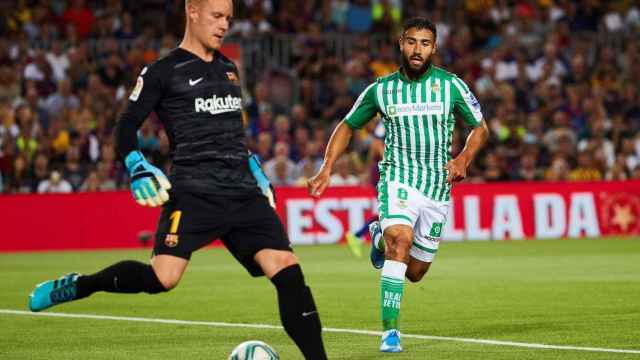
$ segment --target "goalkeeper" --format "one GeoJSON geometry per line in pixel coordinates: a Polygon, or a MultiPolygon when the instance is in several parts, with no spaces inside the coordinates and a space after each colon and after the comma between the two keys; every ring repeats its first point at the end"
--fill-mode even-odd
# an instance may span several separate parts
{"type": "MultiPolygon", "coordinates": [[[[242,94],[235,65],[218,51],[229,27],[233,6],[231,0],[187,0],[185,5],[187,22],[185,35],[179,47],[141,71],[116,131],[118,151],[123,158],[130,175],[133,196],[141,206],[162,207],[150,264],[133,261],[121,261],[91,275],[70,274],[38,285],[28,299],[31,311],[40,311],[60,303],[84,298],[96,292],[157,294],[170,290],[177,285],[187,267],[192,253],[219,237],[231,253],[253,277],[266,275],[276,288],[283,327],[307,359],[326,360],[321,334],[321,322],[313,298],[280,220],[270,203],[273,199],[266,179],[257,160],[248,156],[241,112],[242,94]],[[164,126],[170,141],[172,156],[172,167],[168,179],[161,170],[148,163],[137,148],[137,131],[151,111],[155,111],[164,126]]],[[[225,291],[212,286],[212,291],[225,291]]]]}

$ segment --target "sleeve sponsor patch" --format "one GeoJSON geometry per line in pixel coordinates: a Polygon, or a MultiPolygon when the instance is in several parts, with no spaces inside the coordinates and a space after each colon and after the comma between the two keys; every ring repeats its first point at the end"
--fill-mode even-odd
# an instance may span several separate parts
{"type": "Polygon", "coordinates": [[[136,84],[129,98],[129,100],[134,102],[137,101],[142,91],[144,85],[144,81],[141,75],[137,79],[137,80],[136,84]]]}
{"type": "Polygon", "coordinates": [[[474,111],[479,112],[481,111],[480,103],[471,91],[470,91],[463,95],[464,96],[467,103],[470,104],[474,111]]]}

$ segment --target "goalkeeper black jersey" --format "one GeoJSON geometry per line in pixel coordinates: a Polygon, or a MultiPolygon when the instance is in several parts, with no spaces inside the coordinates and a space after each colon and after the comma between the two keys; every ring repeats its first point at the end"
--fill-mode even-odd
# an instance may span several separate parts
{"type": "Polygon", "coordinates": [[[124,157],[131,151],[137,149],[137,130],[153,110],[163,124],[170,142],[172,167],[169,178],[173,186],[185,191],[210,195],[235,196],[258,194],[257,184],[249,169],[245,133],[242,118],[242,97],[236,66],[217,50],[211,63],[179,47],[142,70],[130,95],[128,104],[118,123],[116,131],[118,153],[124,157]]]}

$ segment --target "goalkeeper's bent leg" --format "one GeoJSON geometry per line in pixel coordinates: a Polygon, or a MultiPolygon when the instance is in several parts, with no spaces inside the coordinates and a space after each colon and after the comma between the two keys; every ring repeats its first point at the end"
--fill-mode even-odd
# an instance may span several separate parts
{"type": "Polygon", "coordinates": [[[155,294],[167,291],[156,275],[151,265],[145,264],[137,261],[127,260],[112,265],[92,275],[79,276],[77,280],[77,292],[76,299],[80,299],[88,296],[98,291],[102,291],[114,293],[138,293],[143,292],[151,294],[155,294]]]}

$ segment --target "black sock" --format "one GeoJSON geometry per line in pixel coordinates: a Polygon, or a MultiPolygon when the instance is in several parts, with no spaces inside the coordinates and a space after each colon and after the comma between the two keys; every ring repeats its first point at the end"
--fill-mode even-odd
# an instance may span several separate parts
{"type": "Polygon", "coordinates": [[[92,275],[80,276],[77,281],[77,292],[76,299],[80,299],[88,296],[97,291],[103,291],[115,293],[135,293],[144,292],[152,294],[167,291],[159,281],[153,269],[150,265],[135,261],[128,260],[116,263],[92,275]]]}
{"type": "Polygon", "coordinates": [[[286,332],[297,345],[303,354],[306,360],[326,360],[327,358],[322,340],[320,319],[310,290],[305,284],[303,275],[299,265],[295,264],[284,269],[277,273],[271,280],[277,289],[281,321],[286,332]]]}

